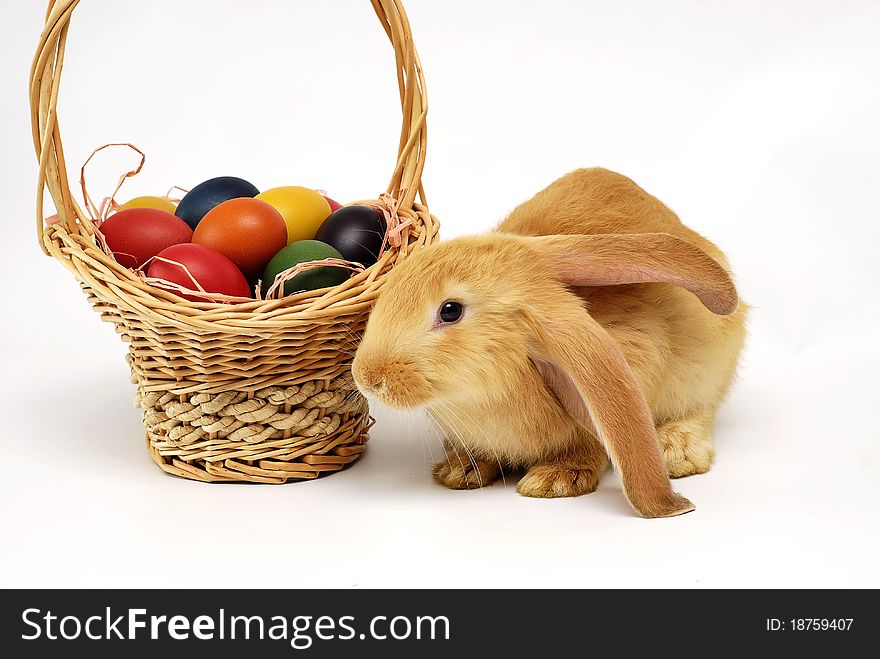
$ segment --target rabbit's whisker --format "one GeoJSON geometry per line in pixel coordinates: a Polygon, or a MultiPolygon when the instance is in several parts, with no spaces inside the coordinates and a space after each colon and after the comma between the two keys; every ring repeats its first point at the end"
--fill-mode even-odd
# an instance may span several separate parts
{"type": "MultiPolygon", "coordinates": [[[[464,450],[477,476],[479,486],[482,490],[483,484],[482,474],[477,463],[477,460],[460,433],[454,424],[449,424],[447,420],[447,425],[452,429],[458,441],[464,450]]],[[[447,403],[441,403],[441,409],[454,416],[461,426],[466,426],[447,403]]],[[[464,465],[462,462],[462,467],[464,470],[464,465]]]]}
{"type": "MultiPolygon", "coordinates": [[[[496,449],[495,445],[488,435],[487,435],[484,427],[476,423],[476,427],[485,440],[487,445],[493,454],[499,467],[500,475],[503,483],[506,487],[506,478],[504,473],[503,466],[499,453],[496,449]]],[[[468,427],[468,431],[472,431],[472,427],[468,427]]]]}

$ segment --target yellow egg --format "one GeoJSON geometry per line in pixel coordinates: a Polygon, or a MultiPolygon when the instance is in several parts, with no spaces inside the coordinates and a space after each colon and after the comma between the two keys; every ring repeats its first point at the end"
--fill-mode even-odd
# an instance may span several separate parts
{"type": "Polygon", "coordinates": [[[166,198],[154,196],[141,196],[132,199],[120,206],[118,210],[124,210],[136,208],[150,208],[162,210],[172,214],[176,212],[176,206],[166,198]]]}
{"type": "Polygon", "coordinates": [[[256,198],[266,202],[275,207],[283,217],[288,230],[288,244],[298,241],[313,239],[323,221],[330,215],[331,211],[329,204],[323,196],[314,190],[297,186],[287,186],[270,189],[258,194],[256,198]]]}

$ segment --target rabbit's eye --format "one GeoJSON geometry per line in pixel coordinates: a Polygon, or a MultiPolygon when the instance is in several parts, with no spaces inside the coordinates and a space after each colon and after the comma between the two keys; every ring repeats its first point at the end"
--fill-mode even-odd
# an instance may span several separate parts
{"type": "Polygon", "coordinates": [[[456,322],[461,318],[463,311],[463,306],[461,303],[453,301],[446,301],[441,306],[439,310],[439,318],[442,323],[452,323],[456,322]]]}

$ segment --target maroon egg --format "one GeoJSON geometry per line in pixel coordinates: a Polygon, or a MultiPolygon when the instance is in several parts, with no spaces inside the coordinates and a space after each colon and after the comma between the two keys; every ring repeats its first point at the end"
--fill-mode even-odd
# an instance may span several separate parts
{"type": "MultiPolygon", "coordinates": [[[[148,276],[165,280],[198,292],[198,286],[194,283],[193,278],[206,292],[241,297],[251,297],[250,287],[244,276],[234,263],[221,253],[199,244],[187,243],[172,246],[162,251],[151,263],[147,272],[148,276]]],[[[178,293],[186,299],[193,301],[211,301],[203,296],[178,293]]]]}
{"type": "Polygon", "coordinates": [[[192,237],[192,230],[183,220],[172,214],[162,210],[149,208],[134,208],[116,212],[101,225],[100,230],[118,263],[130,268],[137,268],[166,248],[182,243],[189,243],[192,237]]]}
{"type": "Polygon", "coordinates": [[[330,198],[326,195],[322,195],[329,205],[331,210],[331,213],[336,211],[343,207],[343,206],[334,200],[330,198]]]}

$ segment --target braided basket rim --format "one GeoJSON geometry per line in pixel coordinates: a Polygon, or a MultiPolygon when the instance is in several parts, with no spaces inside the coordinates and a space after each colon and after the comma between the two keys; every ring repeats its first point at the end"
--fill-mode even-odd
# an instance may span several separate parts
{"type": "Polygon", "coordinates": [[[390,270],[415,249],[434,243],[439,233],[437,219],[426,212],[418,214],[422,218],[418,233],[410,232],[409,241],[400,248],[389,247],[376,264],[352,276],[337,287],[304,292],[271,300],[254,300],[232,303],[198,302],[187,301],[174,293],[151,285],[104,253],[95,241],[71,232],[61,223],[49,225],[43,232],[43,244],[50,255],[67,267],[81,283],[86,284],[103,301],[155,321],[194,331],[266,334],[281,327],[289,327],[293,324],[335,319],[370,307],[390,270]]]}

